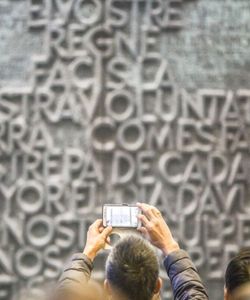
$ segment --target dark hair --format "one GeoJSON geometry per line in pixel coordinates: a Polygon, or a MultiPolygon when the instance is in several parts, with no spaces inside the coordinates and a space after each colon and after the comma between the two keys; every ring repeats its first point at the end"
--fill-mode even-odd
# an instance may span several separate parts
{"type": "Polygon", "coordinates": [[[118,242],[112,250],[106,262],[106,277],[111,286],[118,291],[129,300],[148,300],[152,299],[156,285],[157,279],[159,275],[159,263],[153,247],[145,240],[136,235],[123,238],[118,242]]]}
{"type": "Polygon", "coordinates": [[[238,255],[233,258],[228,265],[225,275],[225,285],[229,293],[230,293],[235,289],[240,286],[246,283],[250,283],[250,248],[242,250],[238,254],[238,255]]]}

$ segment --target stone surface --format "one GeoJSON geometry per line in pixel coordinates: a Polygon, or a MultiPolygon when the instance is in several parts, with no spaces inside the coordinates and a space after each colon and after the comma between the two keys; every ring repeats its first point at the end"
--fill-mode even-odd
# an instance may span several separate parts
{"type": "MultiPolygon", "coordinates": [[[[250,245],[249,189],[250,107],[249,66],[249,18],[250,4],[248,0],[136,0],[75,0],[0,0],[0,251],[0,299],[27,299],[27,294],[37,298],[47,285],[57,279],[64,263],[70,254],[83,248],[87,226],[100,215],[104,203],[132,203],[143,199],[161,209],[176,237],[184,248],[188,250],[206,282],[211,299],[218,300],[223,298],[223,273],[228,260],[241,248],[250,245]]],[[[104,259],[107,253],[103,251],[97,259],[94,276],[102,280],[104,259]]],[[[172,299],[169,284],[166,279],[165,299],[172,299]]]]}

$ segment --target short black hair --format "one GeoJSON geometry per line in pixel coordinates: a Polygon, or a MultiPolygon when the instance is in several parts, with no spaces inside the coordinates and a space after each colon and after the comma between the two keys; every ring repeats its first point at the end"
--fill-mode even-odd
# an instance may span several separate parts
{"type": "Polygon", "coordinates": [[[133,235],[122,238],[114,247],[111,251],[106,263],[106,277],[111,286],[120,292],[129,300],[151,300],[153,296],[159,274],[159,262],[154,249],[146,240],[137,235],[133,235]]]}
{"type": "Polygon", "coordinates": [[[237,288],[242,285],[246,283],[250,283],[250,248],[248,248],[240,251],[230,262],[226,270],[225,277],[225,284],[226,288],[228,291],[230,293],[237,288]]]}

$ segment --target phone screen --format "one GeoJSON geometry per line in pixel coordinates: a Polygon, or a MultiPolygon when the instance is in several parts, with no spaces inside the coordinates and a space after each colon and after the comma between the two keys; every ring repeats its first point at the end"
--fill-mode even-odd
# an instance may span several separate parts
{"type": "Polygon", "coordinates": [[[104,205],[103,212],[103,222],[104,226],[120,227],[135,228],[139,227],[139,222],[136,215],[140,214],[140,210],[139,208],[135,206],[117,205],[104,205]]]}

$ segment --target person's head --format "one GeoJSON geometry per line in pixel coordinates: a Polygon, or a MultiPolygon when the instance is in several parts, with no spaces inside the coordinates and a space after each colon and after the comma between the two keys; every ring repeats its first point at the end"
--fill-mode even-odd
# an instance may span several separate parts
{"type": "Polygon", "coordinates": [[[113,299],[138,300],[150,300],[155,296],[159,294],[162,285],[162,281],[159,277],[159,263],[154,250],[148,242],[138,236],[133,235],[133,236],[124,237],[117,243],[111,251],[106,263],[106,273],[105,288],[109,295],[111,295],[113,299]]]}
{"type": "Polygon", "coordinates": [[[241,251],[231,260],[227,267],[225,275],[225,295],[224,300],[250,300],[250,248],[241,251]]]}

